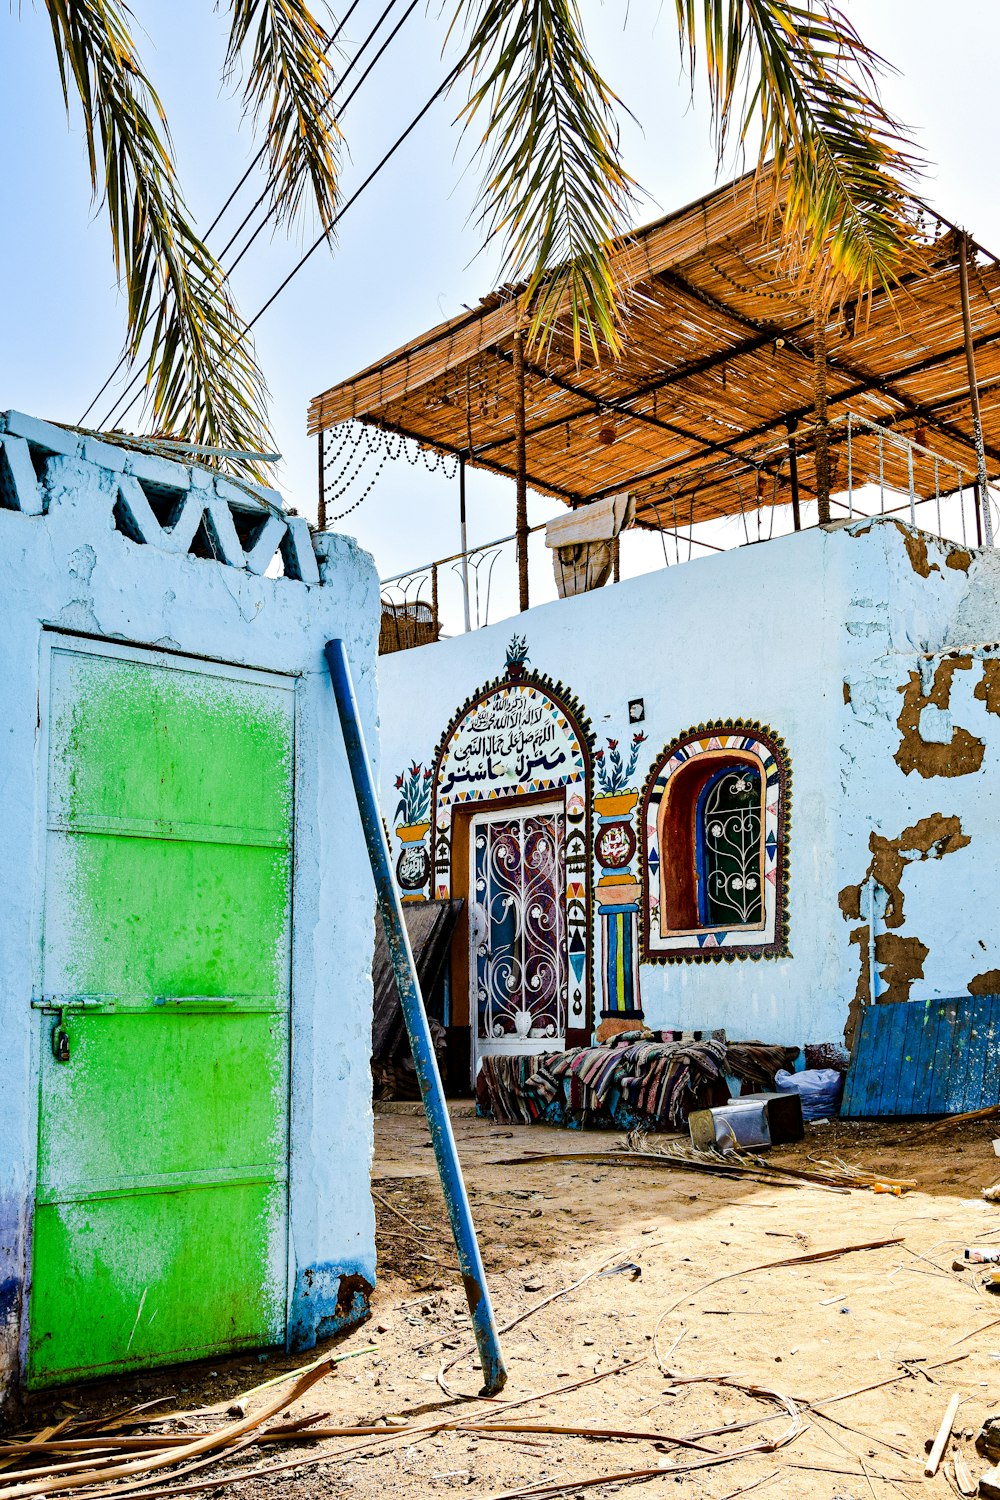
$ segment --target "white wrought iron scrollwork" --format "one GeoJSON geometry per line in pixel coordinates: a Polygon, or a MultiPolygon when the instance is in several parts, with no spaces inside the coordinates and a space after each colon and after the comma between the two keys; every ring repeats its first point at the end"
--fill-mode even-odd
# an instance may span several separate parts
{"type": "Polygon", "coordinates": [[[704,884],[704,908],[700,915],[705,925],[752,925],[760,922],[762,913],[761,869],[761,791],[759,773],[748,767],[736,767],[711,781],[703,794],[700,823],[703,842],[701,868],[704,884]]]}
{"type": "Polygon", "coordinates": [[[565,839],[563,814],[556,810],[477,821],[474,830],[474,905],[470,917],[478,1035],[483,1041],[564,1036],[565,1025],[566,961],[564,902],[565,839]]]}

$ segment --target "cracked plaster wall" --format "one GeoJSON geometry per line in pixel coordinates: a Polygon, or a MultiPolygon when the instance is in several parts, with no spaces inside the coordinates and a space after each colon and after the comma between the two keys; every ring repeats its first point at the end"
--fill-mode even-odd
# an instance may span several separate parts
{"type": "Polygon", "coordinates": [[[963,994],[1000,961],[1000,946],[994,937],[994,873],[1000,860],[1000,699],[990,705],[1000,629],[1000,571],[995,553],[968,550],[916,534],[897,522],[847,528],[848,550],[839,551],[845,599],[843,642],[845,697],[839,749],[842,794],[836,865],[851,874],[840,894],[841,913],[853,948],[854,985],[846,1032],[850,1040],[860,1008],[871,999],[869,967],[869,891],[861,885],[871,875],[878,882],[875,951],[880,1002],[963,994]]]}
{"type": "MultiPolygon", "coordinates": [[[[24,1359],[37,1122],[37,1067],[45,1018],[29,1006],[37,982],[45,785],[39,742],[41,661],[45,628],[82,633],[298,675],[292,986],[291,1257],[295,1283],[290,1305],[291,1336],[305,1346],[339,1317],[361,1312],[354,1288],[375,1280],[374,1223],[369,1184],[372,1137],[370,1054],[374,891],[322,647],[334,635],[347,641],[369,744],[375,748],[375,654],[379,614],[377,575],[371,560],[349,537],[315,538],[322,583],[268,577],[131,541],[114,528],[110,506],[116,472],[84,457],[63,454],[47,458],[38,514],[0,508],[3,631],[0,637],[0,754],[0,884],[6,895],[0,930],[0,1032],[5,1040],[0,1078],[0,1403],[15,1396],[24,1359]]],[[[121,449],[108,457],[120,467],[121,449]]]]}
{"type": "MultiPolygon", "coordinates": [[[[503,671],[506,646],[513,632],[526,637],[531,669],[566,685],[589,717],[601,747],[609,736],[629,745],[628,700],[643,698],[645,740],[632,784],[640,789],[655,758],[668,742],[700,723],[735,717],[768,725],[786,742],[791,770],[790,958],[641,965],[641,1001],[651,1027],[725,1026],[731,1036],[793,1042],[836,1039],[843,1029],[841,994],[848,980],[839,929],[833,942],[823,932],[841,926],[831,868],[835,790],[838,774],[836,725],[841,694],[837,636],[829,622],[837,616],[824,559],[827,549],[848,544],[814,531],[652,572],[601,590],[535,607],[526,614],[452,639],[379,658],[383,813],[391,828],[399,797],[394,778],[414,760],[428,766],[447,723],[463,701],[503,671]]],[[[595,991],[600,1009],[600,942],[593,945],[595,991]]]]}
{"type": "Polygon", "coordinates": [[[413,760],[430,765],[438,739],[458,705],[501,671],[511,631],[526,637],[532,669],[565,683],[590,717],[597,737],[629,738],[628,700],[644,698],[646,739],[634,781],[640,787],[663,745],[695,724],[720,719],[758,720],[784,738],[792,766],[789,958],[697,964],[642,964],[639,979],[646,1018],[651,1027],[725,1027],[731,1036],[787,1043],[840,1039],[857,995],[867,999],[867,928],[841,893],[863,881],[873,862],[872,838],[895,850],[879,867],[897,869],[901,899],[881,919],[876,961],[894,998],[963,994],[976,976],[1000,967],[1000,941],[994,941],[995,872],[1000,862],[1000,647],[941,665],[940,651],[970,641],[1000,641],[1000,557],[939,542],[889,519],[792,536],[658,571],[590,594],[547,604],[492,627],[379,660],[382,713],[383,812],[391,823],[398,796],[394,777],[413,760]]]}

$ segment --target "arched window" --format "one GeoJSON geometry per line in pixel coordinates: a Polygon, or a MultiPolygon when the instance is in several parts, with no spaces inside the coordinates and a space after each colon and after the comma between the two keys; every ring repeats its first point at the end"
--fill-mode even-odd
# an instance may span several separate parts
{"type": "Polygon", "coordinates": [[[661,962],[673,958],[722,958],[774,956],[787,952],[786,918],[788,765],[782,741],[758,725],[729,724],[699,728],[667,746],[653,767],[645,789],[643,805],[643,959],[661,962]]]}
{"type": "Polygon", "coordinates": [[[761,775],[759,769],[743,763],[729,764],[714,772],[699,794],[695,822],[699,925],[703,927],[759,926],[763,913],[761,865],[762,843],[761,775]]]}

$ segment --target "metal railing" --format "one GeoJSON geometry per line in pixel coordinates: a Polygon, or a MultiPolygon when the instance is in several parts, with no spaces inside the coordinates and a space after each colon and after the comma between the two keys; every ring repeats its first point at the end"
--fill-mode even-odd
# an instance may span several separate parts
{"type": "MultiPolygon", "coordinates": [[[[407,570],[381,580],[382,623],[379,650],[383,654],[440,639],[443,619],[463,618],[467,629],[479,629],[491,623],[491,607],[495,619],[499,618],[496,604],[498,569],[516,569],[516,532],[407,570]]],[[[543,523],[529,529],[529,538],[546,528],[543,523]]]]}
{"type": "MultiPolygon", "coordinates": [[[[913,437],[851,412],[828,423],[832,479],[831,510],[835,518],[850,521],[879,516],[899,516],[926,532],[970,546],[983,545],[985,517],[997,518],[996,502],[989,490],[981,495],[973,465],[959,464],[913,437]]],[[[445,620],[458,629],[475,630],[516,612],[516,533],[512,533],[382,579],[381,653],[399,650],[440,639],[445,620]]],[[[660,534],[664,566],[671,566],[696,556],[725,550],[744,541],[728,542],[719,531],[711,541],[713,522],[694,522],[694,498],[705,485],[731,484],[738,506],[730,519],[742,520],[746,543],[765,541],[791,530],[790,475],[795,451],[800,458],[810,452],[816,429],[803,425],[796,428],[794,451],[785,440],[735,458],[729,454],[684,487],[664,497],[664,506],[673,505],[674,526],[653,500],[647,503],[662,523],[649,529],[660,534]],[[692,519],[686,526],[681,518],[690,499],[692,519]],[[756,536],[751,534],[751,517],[756,520],[756,536]]],[[[531,528],[529,538],[546,529],[544,523],[531,528]]],[[[802,504],[815,505],[815,498],[808,495],[802,504]]]]}
{"type": "Polygon", "coordinates": [[[992,494],[980,495],[974,471],[946,458],[914,438],[850,412],[836,424],[846,428],[847,483],[846,504],[849,519],[871,515],[895,515],[908,512],[911,524],[930,531],[930,516],[919,508],[933,506],[933,531],[943,537],[942,504],[950,503],[957,511],[962,543],[982,545],[984,508],[993,506],[992,494]],[[873,489],[877,483],[879,504],[878,511],[862,509],[862,493],[873,489]],[[860,447],[867,462],[857,463],[860,447]]]}

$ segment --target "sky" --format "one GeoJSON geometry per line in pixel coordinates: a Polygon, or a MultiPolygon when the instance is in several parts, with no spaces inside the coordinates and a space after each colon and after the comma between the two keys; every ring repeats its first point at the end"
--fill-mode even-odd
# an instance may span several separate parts
{"type": "MultiPolygon", "coordinates": [[[[496,283],[497,261],[482,245],[474,214],[478,176],[469,145],[453,122],[461,100],[443,97],[343,218],[334,248],[319,248],[257,325],[257,353],[270,385],[273,429],[282,458],[275,484],[301,514],[316,514],[316,445],[304,431],[309,398],[479,299],[496,283]]],[[[47,18],[38,0],[0,13],[0,138],[5,143],[0,224],[0,406],[76,424],[117,363],[126,322],[103,212],[91,199],[79,114],[67,121],[47,18]]],[[[896,67],[882,88],[887,104],[910,125],[928,165],[922,195],[985,244],[1000,251],[995,64],[1000,48],[1000,3],[982,0],[841,0],[864,39],[896,67]]],[[[623,119],[625,163],[644,191],[634,219],[639,225],[697,198],[741,166],[730,160],[718,179],[703,100],[692,100],[679,66],[673,0],[579,0],[591,46],[601,70],[636,118],[623,119]]],[[[234,83],[221,82],[227,19],[207,0],[134,0],[140,52],[167,109],[186,198],[204,232],[243,173],[257,146],[234,83]]],[[[444,78],[455,54],[442,51],[454,0],[421,0],[342,116],[344,195],[359,184],[444,78]]],[[[415,453],[386,465],[361,503],[337,524],[373,553],[382,578],[451,553],[459,547],[457,481],[449,472],[430,473],[415,453]]],[[[289,234],[264,232],[232,275],[233,292],[244,317],[256,313],[316,237],[316,225],[308,219],[289,234]]],[[[469,541],[484,543],[514,530],[513,483],[470,470],[468,489],[469,541]]],[[[512,609],[514,574],[510,547],[479,571],[481,611],[489,581],[491,619],[512,609]]],[[[632,532],[622,541],[625,576],[665,562],[660,539],[632,532]]],[[[347,61],[383,11],[387,0],[362,0],[339,38],[347,61]]],[[[254,176],[209,243],[218,254],[261,189],[254,176]]],[[[555,595],[543,546],[532,546],[532,603],[555,595]]],[[[331,509],[334,515],[356,502],[375,472],[370,461],[331,509]]],[[[445,567],[441,587],[448,623],[456,625],[458,576],[445,567]]],[[[89,425],[115,425],[114,385],[89,414],[89,425]]],[[[529,495],[529,519],[536,524],[562,511],[558,501],[529,495]]],[[[739,522],[724,522],[712,535],[725,546],[743,540],[739,522]]],[[[378,37],[386,36],[409,2],[398,0],[378,37]]]]}

